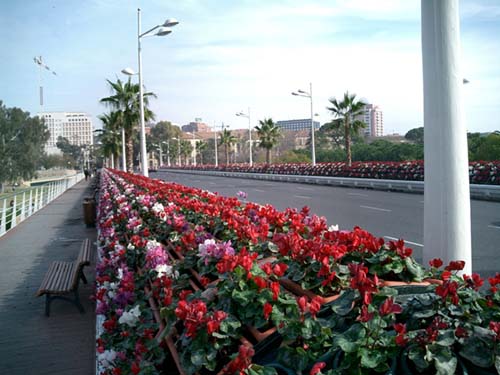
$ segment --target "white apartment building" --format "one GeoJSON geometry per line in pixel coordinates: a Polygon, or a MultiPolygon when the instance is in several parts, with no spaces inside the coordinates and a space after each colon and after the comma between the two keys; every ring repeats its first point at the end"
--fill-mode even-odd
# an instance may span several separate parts
{"type": "Polygon", "coordinates": [[[45,147],[46,154],[60,154],[61,152],[56,145],[58,137],[61,136],[67,139],[71,144],[78,145],[89,145],[93,144],[93,129],[91,117],[85,113],[79,112],[44,112],[37,115],[42,118],[43,118],[50,133],[50,137],[45,147]]]}
{"type": "Polygon", "coordinates": [[[372,104],[366,104],[364,108],[364,113],[356,119],[358,119],[362,121],[367,125],[363,130],[365,136],[380,137],[384,135],[383,120],[383,113],[379,106],[372,104]]]}

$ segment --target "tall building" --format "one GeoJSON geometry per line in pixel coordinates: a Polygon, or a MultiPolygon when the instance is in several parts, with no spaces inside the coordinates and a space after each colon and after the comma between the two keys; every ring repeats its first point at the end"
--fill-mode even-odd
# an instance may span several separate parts
{"type": "Polygon", "coordinates": [[[198,118],[193,122],[188,123],[190,124],[184,125],[181,128],[183,132],[207,132],[211,131],[211,129],[206,123],[202,122],[200,118],[198,118]]]}
{"type": "MultiPolygon", "coordinates": [[[[275,125],[284,131],[289,131],[310,130],[311,128],[311,120],[310,118],[308,119],[303,119],[285,120],[277,121],[275,125]]],[[[314,121],[313,123],[316,131],[320,128],[320,124],[318,121],[314,121]]]]}
{"type": "Polygon", "coordinates": [[[72,145],[91,145],[93,142],[93,129],[91,117],[85,113],[79,112],[45,112],[37,114],[45,120],[45,123],[50,133],[50,137],[45,147],[46,154],[60,154],[61,152],[56,145],[59,136],[66,138],[72,145]]]}
{"type": "Polygon", "coordinates": [[[367,125],[363,130],[365,136],[377,137],[381,137],[384,133],[383,124],[383,113],[379,106],[372,104],[366,104],[364,108],[364,113],[356,118],[362,121],[367,125]]]}

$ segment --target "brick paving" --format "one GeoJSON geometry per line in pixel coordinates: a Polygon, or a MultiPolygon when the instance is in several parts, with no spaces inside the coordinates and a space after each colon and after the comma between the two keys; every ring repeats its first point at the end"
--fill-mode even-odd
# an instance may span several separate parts
{"type": "Polygon", "coordinates": [[[84,270],[89,282],[86,286],[80,282],[80,297],[85,310],[85,314],[80,314],[75,306],[68,302],[56,300],[51,303],[51,317],[44,316],[45,296],[36,298],[35,294],[51,262],[55,260],[72,261],[76,259],[83,239],[88,237],[92,242],[95,253],[96,229],[84,226],[82,204],[83,197],[91,195],[89,182],[81,181],[34,215],[0,238],[0,374],[14,375],[19,374],[54,374],[90,375],[95,373],[95,305],[90,299],[95,278],[95,261],[84,270]]]}

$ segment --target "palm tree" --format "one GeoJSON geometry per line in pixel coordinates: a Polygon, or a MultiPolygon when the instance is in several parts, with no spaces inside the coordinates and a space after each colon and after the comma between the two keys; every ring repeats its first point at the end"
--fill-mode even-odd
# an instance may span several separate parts
{"type": "MultiPolygon", "coordinates": [[[[123,82],[119,79],[115,82],[107,80],[110,86],[113,95],[101,99],[100,102],[105,104],[116,110],[122,111],[122,125],[125,131],[127,162],[128,171],[133,171],[133,137],[140,120],[140,112],[139,95],[140,91],[139,84],[132,84],[130,77],[127,82],[123,82]]],[[[144,118],[146,122],[154,119],[154,115],[152,111],[148,109],[149,97],[156,97],[155,93],[147,92],[143,94],[144,110],[144,118]]]]}
{"type": "Polygon", "coordinates": [[[346,160],[349,167],[352,163],[351,146],[351,132],[356,132],[365,127],[365,123],[355,118],[363,114],[366,103],[360,101],[356,101],[356,95],[346,92],[341,103],[334,98],[330,98],[329,100],[333,107],[327,107],[335,118],[332,122],[333,126],[338,128],[343,127],[344,131],[344,138],[346,154],[346,160]]]}
{"type": "Polygon", "coordinates": [[[237,140],[235,136],[230,133],[232,132],[227,129],[223,129],[220,140],[220,145],[224,145],[225,150],[226,164],[229,164],[229,150],[231,146],[237,142],[237,140]]]}
{"type": "Polygon", "coordinates": [[[200,165],[203,165],[203,151],[205,151],[208,147],[208,143],[202,140],[196,142],[196,148],[200,158],[200,165]]]}
{"type": "Polygon", "coordinates": [[[255,127],[258,136],[260,140],[259,147],[266,150],[266,163],[270,164],[271,154],[271,149],[278,143],[280,136],[280,128],[276,126],[276,125],[270,117],[269,119],[259,120],[260,126],[255,127]]]}
{"type": "Polygon", "coordinates": [[[103,153],[105,157],[114,157],[114,165],[117,166],[118,164],[118,157],[121,153],[121,136],[120,132],[122,127],[123,119],[123,114],[120,110],[101,115],[102,116],[97,117],[103,122],[103,130],[102,135],[100,139],[102,143],[103,149],[103,153]]]}
{"type": "Polygon", "coordinates": [[[188,163],[188,157],[192,154],[193,150],[193,146],[192,145],[189,141],[185,140],[181,140],[180,147],[180,152],[182,157],[183,155],[185,165],[189,164],[188,163]]]}

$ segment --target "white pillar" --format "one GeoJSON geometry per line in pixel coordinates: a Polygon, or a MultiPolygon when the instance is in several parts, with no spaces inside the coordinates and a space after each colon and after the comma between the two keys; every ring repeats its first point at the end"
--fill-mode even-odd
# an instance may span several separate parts
{"type": "Polygon", "coordinates": [[[126,148],[125,141],[126,143],[125,136],[125,129],[123,128],[121,129],[122,147],[122,169],[125,173],[127,171],[126,160],[126,148]]]}
{"type": "Polygon", "coordinates": [[[446,263],[452,260],[462,260],[466,262],[464,273],[470,274],[472,269],[471,258],[471,228],[467,138],[461,93],[462,83],[459,20],[459,0],[422,0],[422,46],[424,93],[424,150],[425,168],[424,213],[424,244],[423,259],[425,266],[432,258],[440,258],[446,263]]]}
{"type": "Polygon", "coordinates": [[[0,229],[0,235],[2,235],[5,233],[6,229],[6,223],[7,205],[7,199],[4,198],[3,201],[3,206],[1,218],[0,229]]]}
{"type": "Polygon", "coordinates": [[[29,197],[28,208],[28,216],[31,216],[33,213],[33,191],[34,190],[30,189],[29,197]]]}
{"type": "Polygon", "coordinates": [[[26,196],[25,192],[23,192],[22,197],[21,212],[20,217],[20,221],[24,221],[26,212],[25,208],[26,196]]]}
{"type": "Polygon", "coordinates": [[[11,229],[15,227],[17,224],[17,208],[17,195],[14,195],[13,200],[13,204],[11,214],[11,229]]]}

